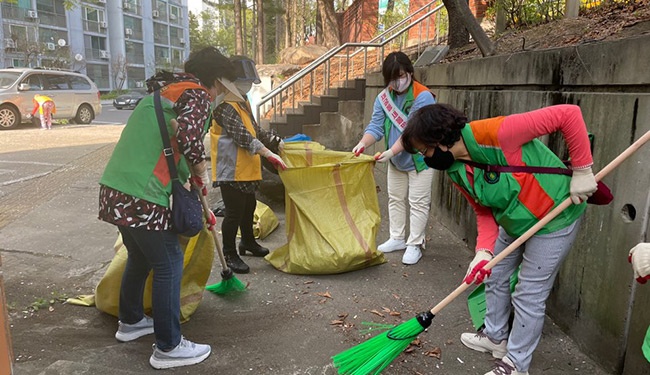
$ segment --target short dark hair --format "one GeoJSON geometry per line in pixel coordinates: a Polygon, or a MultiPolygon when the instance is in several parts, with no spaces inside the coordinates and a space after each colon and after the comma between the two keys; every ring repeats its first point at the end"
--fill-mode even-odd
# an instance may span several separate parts
{"type": "Polygon", "coordinates": [[[411,61],[407,55],[402,52],[398,51],[397,52],[393,52],[386,56],[383,62],[382,69],[382,73],[384,80],[385,86],[386,88],[391,81],[397,79],[399,76],[401,71],[412,74],[414,73],[414,68],[411,61]]]}
{"type": "Polygon", "coordinates": [[[461,132],[468,120],[465,114],[448,104],[425,105],[412,114],[402,135],[402,142],[405,150],[412,154],[417,153],[412,143],[416,140],[421,143],[431,146],[436,145],[441,145],[450,147],[458,141],[461,137],[461,132]]]}
{"type": "Polygon", "coordinates": [[[225,78],[231,81],[235,81],[234,69],[232,64],[227,57],[222,54],[216,47],[210,46],[197,51],[192,52],[184,65],[185,72],[194,75],[204,86],[209,87],[213,85],[214,81],[220,78],[225,78]]]}

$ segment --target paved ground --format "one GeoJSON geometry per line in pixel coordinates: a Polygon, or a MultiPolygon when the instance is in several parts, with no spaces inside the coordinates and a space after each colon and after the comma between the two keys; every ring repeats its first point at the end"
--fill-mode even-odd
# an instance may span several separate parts
{"type": "MultiPolygon", "coordinates": [[[[96,220],[98,180],[121,130],[120,126],[55,126],[54,130],[26,129],[0,132],[0,246],[13,341],[16,375],[48,374],[156,374],[148,365],[152,341],[149,336],[124,345],[115,342],[116,319],[95,309],[60,303],[67,297],[92,293],[110,261],[116,234],[115,227],[96,220]]],[[[297,276],[280,273],[262,259],[246,257],[253,273],[238,277],[251,285],[245,294],[223,298],[206,292],[198,310],[182,328],[188,339],[213,345],[213,355],[200,365],[166,371],[175,374],[335,374],[330,357],[366,339],[358,333],[364,321],[397,324],[434,305],[459,285],[471,255],[465,244],[436,222],[433,214],[427,233],[428,246],[423,258],[415,267],[401,265],[401,253],[387,254],[388,263],[352,273],[323,276],[297,276]],[[331,323],[346,315],[344,326],[331,323]],[[386,314],[384,308],[402,314],[397,317],[386,314]]],[[[437,316],[428,331],[420,336],[420,346],[401,356],[386,370],[385,374],[483,374],[491,368],[491,356],[464,349],[459,340],[460,333],[472,330],[464,296],[452,303],[437,316]],[[436,348],[440,350],[440,358],[430,355],[436,348]]],[[[548,319],[542,341],[535,355],[531,374],[606,374],[548,319]]],[[[280,227],[261,243],[274,250],[286,241],[281,186],[268,181],[260,198],[272,207],[280,220],[280,227]]],[[[386,218],[385,169],[377,166],[376,173],[382,217],[386,218]]],[[[216,258],[209,283],[221,281],[216,258]]],[[[387,220],[383,220],[377,241],[387,239],[387,220]]],[[[210,202],[215,203],[219,198],[216,190],[210,193],[210,202]]]]}

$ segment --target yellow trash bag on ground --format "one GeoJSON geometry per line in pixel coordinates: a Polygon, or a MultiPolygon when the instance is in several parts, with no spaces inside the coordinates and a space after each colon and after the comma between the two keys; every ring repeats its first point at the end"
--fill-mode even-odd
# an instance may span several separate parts
{"type": "MultiPolygon", "coordinates": [[[[184,253],[183,273],[181,283],[181,322],[187,321],[197,308],[201,301],[205,287],[211,271],[215,246],[213,238],[210,232],[205,228],[195,236],[190,238],[179,236],[179,240],[184,253]]],[[[115,255],[102,279],[96,287],[95,296],[96,309],[118,317],[119,297],[122,278],[128,256],[128,252],[123,244],[121,235],[119,235],[114,246],[115,255]]],[[[144,297],[143,301],[145,314],[151,315],[152,274],[150,274],[145,285],[144,297]]]]}
{"type": "MultiPolygon", "coordinates": [[[[279,226],[279,222],[277,217],[270,207],[262,202],[256,200],[256,208],[254,212],[253,223],[253,234],[256,239],[263,239],[271,233],[279,226]]],[[[237,237],[241,237],[241,233],[238,229],[237,237]]]]}
{"type": "Polygon", "coordinates": [[[278,227],[279,223],[277,217],[270,207],[263,203],[257,200],[256,207],[254,212],[253,225],[253,229],[254,237],[258,239],[263,239],[266,237],[278,227]]]}
{"type": "Polygon", "coordinates": [[[352,271],[386,262],[383,254],[377,250],[375,240],[380,221],[380,214],[373,171],[374,159],[366,154],[355,158],[352,153],[331,151],[314,142],[292,142],[285,145],[282,157],[289,168],[278,173],[285,187],[285,216],[287,244],[275,250],[265,257],[277,270],[294,274],[332,274],[352,271]]]}

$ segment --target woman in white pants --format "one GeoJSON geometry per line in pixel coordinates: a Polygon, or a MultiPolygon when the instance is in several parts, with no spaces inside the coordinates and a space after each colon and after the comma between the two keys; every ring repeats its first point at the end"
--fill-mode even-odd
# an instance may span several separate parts
{"type": "Polygon", "coordinates": [[[377,162],[388,162],[387,184],[389,201],[388,206],[389,216],[390,238],[377,248],[383,253],[406,249],[402,259],[403,263],[409,265],[416,264],[422,256],[421,250],[425,245],[425,229],[429,214],[433,171],[424,164],[421,155],[411,155],[402,151],[401,135],[410,114],[423,106],[435,103],[435,98],[428,88],[413,79],[414,68],[409,58],[403,52],[393,52],[387,56],[383,63],[382,72],[386,87],[375,99],[371,121],[366,128],[362,138],[352,151],[357,156],[371,145],[384,138],[387,151],[376,157],[377,162]],[[406,237],[406,202],[407,196],[410,208],[410,227],[408,239],[406,237]]]}

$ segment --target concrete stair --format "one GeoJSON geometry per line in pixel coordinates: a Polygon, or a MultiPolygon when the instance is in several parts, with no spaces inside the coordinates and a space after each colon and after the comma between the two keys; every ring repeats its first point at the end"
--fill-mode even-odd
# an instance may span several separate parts
{"type": "MultiPolygon", "coordinates": [[[[262,126],[274,130],[280,135],[284,137],[288,137],[300,133],[305,133],[305,126],[314,127],[314,124],[322,124],[321,117],[323,113],[337,113],[340,109],[340,103],[347,101],[361,101],[361,107],[365,98],[365,79],[354,79],[340,83],[341,87],[330,88],[326,95],[313,95],[310,102],[299,102],[297,108],[292,108],[286,109],[284,116],[275,116],[269,120],[262,120],[262,126]]],[[[355,112],[355,110],[344,106],[344,110],[355,112]]],[[[363,118],[363,107],[359,113],[363,118]]],[[[347,114],[354,117],[352,112],[347,114]]],[[[332,114],[325,118],[332,118],[332,114]]],[[[351,107],[356,108],[354,104],[351,107]]]]}
{"type": "Polygon", "coordinates": [[[364,100],[344,100],[338,102],[338,110],[334,112],[320,112],[320,123],[302,125],[303,133],[332,150],[347,151],[351,150],[361,137],[365,128],[364,119],[364,100]]]}

